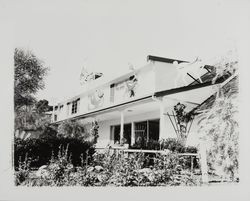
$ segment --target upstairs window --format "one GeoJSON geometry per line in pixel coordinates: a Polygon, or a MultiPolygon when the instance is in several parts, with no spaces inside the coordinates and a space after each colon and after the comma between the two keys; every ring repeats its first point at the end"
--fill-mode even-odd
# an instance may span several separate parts
{"type": "Polygon", "coordinates": [[[59,110],[62,110],[64,105],[60,105],[59,110]]]}
{"type": "Polygon", "coordinates": [[[114,92],[115,88],[115,84],[111,84],[110,87],[110,102],[112,102],[113,104],[114,100],[114,94],[115,90],[114,92]]]}
{"type": "Polygon", "coordinates": [[[78,99],[72,102],[72,114],[74,114],[78,112],[79,105],[80,99],[78,99]]]}

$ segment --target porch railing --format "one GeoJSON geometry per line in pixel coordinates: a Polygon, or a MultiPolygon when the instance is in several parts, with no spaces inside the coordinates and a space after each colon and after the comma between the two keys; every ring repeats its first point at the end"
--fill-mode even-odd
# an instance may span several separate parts
{"type": "MultiPolygon", "coordinates": [[[[158,154],[167,155],[169,152],[162,150],[151,150],[135,149],[126,149],[122,147],[113,147],[108,149],[111,150],[117,153],[123,153],[127,154],[134,153],[151,153],[158,154]]],[[[176,155],[181,156],[190,157],[191,159],[191,172],[195,171],[194,170],[194,159],[200,159],[200,155],[197,153],[179,153],[176,155]]],[[[107,148],[96,148],[96,149],[101,151],[102,150],[107,150],[107,148]]]]}

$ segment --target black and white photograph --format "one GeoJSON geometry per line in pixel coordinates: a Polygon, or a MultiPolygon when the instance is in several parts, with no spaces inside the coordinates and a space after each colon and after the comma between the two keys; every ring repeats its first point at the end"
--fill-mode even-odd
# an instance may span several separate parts
{"type": "MultiPolygon", "coordinates": [[[[4,186],[6,180],[12,191],[32,193],[30,198],[36,199],[34,190],[43,192],[45,200],[49,197],[45,190],[52,192],[54,188],[62,196],[68,189],[80,191],[89,190],[95,195],[98,189],[109,189],[113,192],[123,190],[122,197],[107,195],[116,200],[145,200],[142,192],[131,198],[129,194],[135,191],[161,191],[159,198],[174,200],[174,194],[164,194],[165,190],[173,189],[177,197],[183,191],[192,191],[192,197],[184,197],[180,200],[198,200],[197,196],[202,189],[209,190],[203,194],[204,200],[210,200],[206,195],[212,188],[219,196],[212,195],[211,200],[246,200],[250,199],[245,191],[243,183],[249,176],[245,175],[243,165],[249,161],[249,155],[241,156],[249,145],[249,130],[242,129],[241,119],[244,112],[241,93],[248,86],[242,81],[250,71],[245,70],[242,44],[247,45],[248,41],[243,39],[250,24],[249,15],[250,2],[243,0],[184,1],[138,0],[111,0],[41,1],[22,0],[20,1],[0,1],[0,16],[2,29],[9,33],[1,36],[1,46],[8,44],[11,48],[1,51],[1,55],[7,55],[11,62],[1,67],[3,94],[7,91],[11,99],[5,100],[9,104],[1,113],[5,123],[2,131],[3,149],[7,147],[7,151],[1,150],[1,171],[0,177],[4,186]],[[243,193],[239,195],[240,185],[243,193]]],[[[11,194],[3,190],[4,199],[11,200],[11,194]]],[[[94,199],[89,192],[84,199],[90,200],[94,199]]],[[[67,193],[68,198],[81,199],[67,193]]],[[[106,196],[97,200],[107,200],[106,196]]]]}

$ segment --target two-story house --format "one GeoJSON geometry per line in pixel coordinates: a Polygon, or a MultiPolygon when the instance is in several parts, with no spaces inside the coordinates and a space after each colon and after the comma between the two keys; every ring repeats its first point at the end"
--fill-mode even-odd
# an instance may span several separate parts
{"type": "MultiPolygon", "coordinates": [[[[212,84],[211,79],[214,76],[211,72],[211,66],[204,66],[188,70],[192,63],[187,63],[179,60],[153,56],[149,55],[144,66],[129,72],[112,80],[105,80],[104,76],[84,85],[82,93],[57,104],[54,108],[53,113],[53,123],[58,123],[67,119],[77,119],[87,126],[92,120],[97,120],[99,125],[99,135],[97,147],[102,148],[120,141],[124,137],[130,145],[134,144],[138,138],[151,139],[156,140],[177,137],[173,126],[168,114],[173,114],[173,106],[180,102],[186,105],[186,110],[191,110],[199,105],[216,91],[216,86],[220,83],[212,84]],[[182,71],[184,66],[187,71],[182,71]],[[206,80],[206,74],[210,79],[206,80]]],[[[193,142],[196,137],[196,121],[194,120],[193,125],[190,131],[190,139],[187,143],[193,142]]]]}

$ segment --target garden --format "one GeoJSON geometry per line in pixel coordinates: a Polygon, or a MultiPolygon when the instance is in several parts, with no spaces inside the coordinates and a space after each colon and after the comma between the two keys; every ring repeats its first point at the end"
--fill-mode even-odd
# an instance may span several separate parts
{"type": "Polygon", "coordinates": [[[81,139],[73,138],[61,138],[57,137],[53,139],[29,139],[27,140],[15,139],[15,184],[23,186],[166,186],[189,185],[201,185],[201,178],[198,164],[194,162],[194,168],[191,172],[190,158],[178,154],[186,149],[174,139],[170,139],[164,142],[164,146],[169,149],[164,149],[165,154],[153,153],[126,153],[121,150],[117,150],[105,149],[101,151],[95,150],[93,141],[85,141],[81,139]]]}

